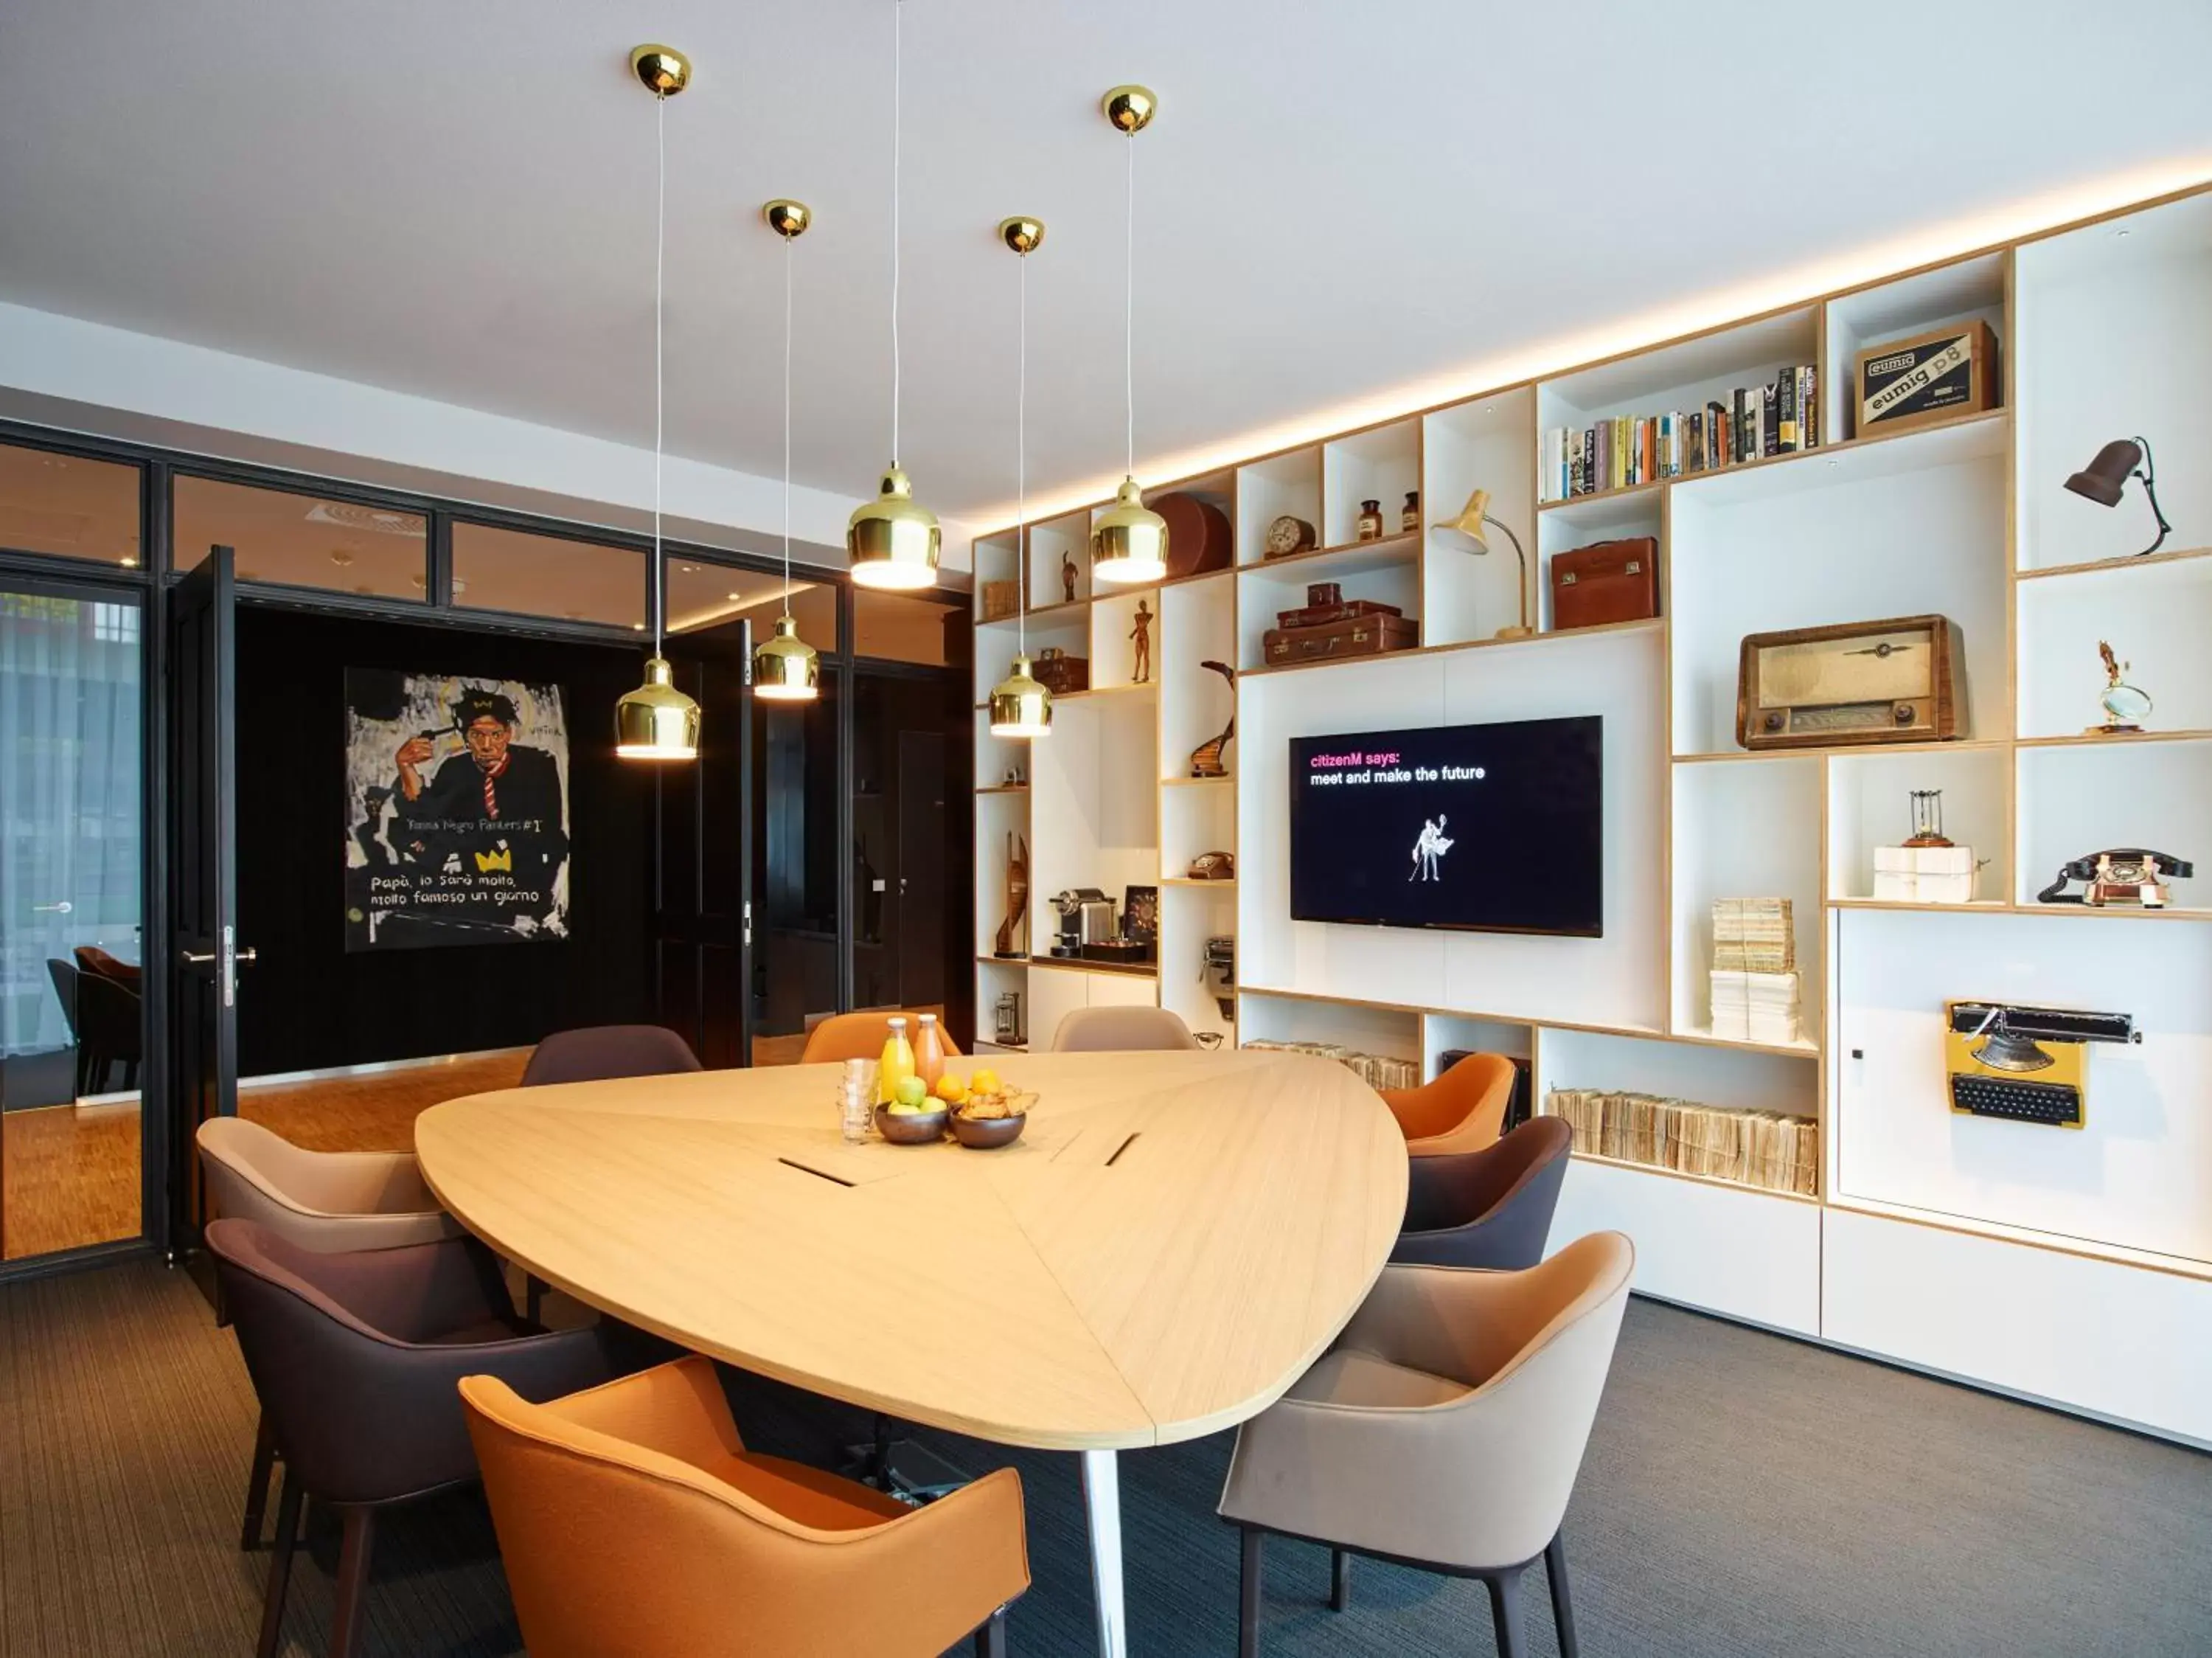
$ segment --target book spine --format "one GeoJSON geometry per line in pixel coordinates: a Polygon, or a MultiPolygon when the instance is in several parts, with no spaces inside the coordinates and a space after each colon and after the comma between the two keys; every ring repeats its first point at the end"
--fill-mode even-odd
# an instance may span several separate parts
{"type": "Polygon", "coordinates": [[[1794,368],[1784,370],[1776,384],[1776,416],[1778,448],[1784,452],[1794,452],[1799,448],[1796,371],[1794,368]]]}
{"type": "Polygon", "coordinates": [[[1808,365],[1801,370],[1803,386],[1803,395],[1801,405],[1801,420],[1807,448],[1817,447],[1820,440],[1820,424],[1818,416],[1820,392],[1815,365],[1808,365]]]}
{"type": "Polygon", "coordinates": [[[1762,385],[1757,390],[1759,430],[1759,448],[1756,452],[1762,458],[1779,454],[1779,435],[1777,418],[1776,387],[1762,385]]]}

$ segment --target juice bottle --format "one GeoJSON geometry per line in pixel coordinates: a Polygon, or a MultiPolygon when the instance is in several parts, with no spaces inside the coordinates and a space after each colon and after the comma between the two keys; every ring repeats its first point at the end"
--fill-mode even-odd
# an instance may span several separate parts
{"type": "Polygon", "coordinates": [[[876,1099],[878,1104],[888,1104],[893,1101],[897,1083],[902,1077],[915,1074],[915,1052],[907,1037],[907,1021],[902,1015],[889,1019],[889,1034],[878,1064],[876,1099]]]}
{"type": "Polygon", "coordinates": [[[919,1014],[919,1030],[913,1045],[915,1070],[933,1094],[945,1068],[947,1058],[936,1016],[928,1013],[919,1014]]]}

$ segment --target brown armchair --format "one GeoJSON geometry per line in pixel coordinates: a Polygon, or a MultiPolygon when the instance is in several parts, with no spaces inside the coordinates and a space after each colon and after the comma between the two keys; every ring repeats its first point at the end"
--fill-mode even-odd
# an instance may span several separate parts
{"type": "Polygon", "coordinates": [[[604,1326],[541,1332],[516,1318],[493,1256],[469,1239],[378,1250],[319,1255],[249,1220],[214,1220],[204,1230],[250,1375],[285,1467],[258,1653],[267,1658],[276,1652],[302,1497],[310,1493],[343,1518],[331,1655],[346,1658],[356,1650],[378,1509],[475,1479],[477,1470],[456,1388],[463,1375],[497,1374],[529,1398],[549,1398],[605,1381],[617,1368],[604,1326]]]}
{"type": "Polygon", "coordinates": [[[1240,1658],[1257,1655],[1262,1538],[1269,1532],[1329,1545],[1334,1554],[1333,1609],[1348,1605],[1348,1555],[1359,1553],[1485,1582],[1490,1595],[1500,1658],[1525,1655],[1520,1606],[1522,1576],[1540,1554],[1546,1562],[1561,1653],[1571,1658],[1576,1646],[1560,1528],[1607,1375],[1629,1289],[1635,1253],[1626,1236],[1603,1232],[1578,1240],[1539,1266],[1510,1273],[1391,1265],[1333,1347],[1279,1402],[1241,1427],[1218,1512],[1243,1529],[1240,1658]]]}
{"type": "Polygon", "coordinates": [[[1005,1606],[1029,1586],[1021,1481],[1003,1469],[921,1509],[804,1465],[745,1450],[711,1364],[690,1356],[545,1405],[527,1405],[503,1380],[477,1375],[460,1384],[523,1636],[533,1658],[747,1658],[814,1653],[931,1658],[974,1629],[979,1654],[1003,1655],[1005,1606]]]}
{"type": "Polygon", "coordinates": [[[690,1045],[674,1031],[655,1025],[617,1025],[584,1027],[552,1033],[537,1044],[518,1086],[529,1087],[649,1076],[696,1072],[703,1069],[690,1045]]]}
{"type": "Polygon", "coordinates": [[[1380,1091],[1407,1138],[1409,1155],[1416,1157],[1479,1150],[1495,1143],[1500,1138],[1517,1073],[1511,1059],[1499,1054],[1477,1053],[1467,1056],[1427,1085],[1412,1089],[1380,1091]]]}
{"type": "Polygon", "coordinates": [[[1194,1050],[1201,1046],[1185,1022],[1170,1009],[1139,1004],[1103,1006],[1073,1009],[1063,1017],[1054,1036],[1051,1051],[1115,1051],[1194,1050]]]}
{"type": "MultiPolygon", "coordinates": [[[[889,1037],[889,1018],[901,1016],[908,1018],[909,1039],[916,1033],[915,1015],[893,1009],[846,1013],[823,1019],[808,1032],[800,1062],[807,1064],[878,1058],[889,1037]]],[[[939,1021],[939,1039],[948,1056],[959,1057],[961,1051],[939,1021]]]]}

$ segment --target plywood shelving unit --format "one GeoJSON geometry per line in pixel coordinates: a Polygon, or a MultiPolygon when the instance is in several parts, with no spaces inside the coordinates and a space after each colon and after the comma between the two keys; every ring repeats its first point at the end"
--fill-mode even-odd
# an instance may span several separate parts
{"type": "MultiPolygon", "coordinates": [[[[2196,191],[1244,463],[1192,482],[1232,517],[1233,567],[1158,590],[1150,747],[1091,732],[1085,699],[1070,699],[1027,790],[978,800],[978,891],[994,903],[992,841],[1018,816],[1043,841],[1032,893],[1147,877],[1162,886],[1162,964],[1139,988],[1224,1038],[1332,1040],[1436,1066],[1443,1051],[1479,1047],[1528,1059],[1540,1100],[1555,1087],[1631,1089],[1790,1112],[1817,1122],[1824,1155],[1813,1198],[1577,1155],[1553,1235],[1619,1226],[1637,1239],[1642,1291],[2205,1443],[2212,1439],[2212,472],[2195,464],[2212,437],[2212,191],[2196,191]],[[1605,716],[1606,926],[1596,941],[1382,930],[1289,920],[1285,772],[1291,737],[1592,713],[1605,716]],[[1947,614],[1964,630],[1967,710],[1958,741],[1747,753],[1734,740],[1739,642],[1747,632],[1921,613],[1947,614]],[[1824,443],[1813,450],[1562,501],[1539,501],[1540,433],[1556,425],[1690,406],[1803,362],[1818,367],[1824,443]],[[2075,1133],[1952,1115],[1942,1066],[1942,1003],[1962,996],[2131,1011],[2147,1033],[2140,1048],[2093,1050],[2087,1126],[2075,1133]],[[1988,322],[2000,343],[2002,406],[1895,434],[1857,432],[1848,382],[1856,352],[1889,338],[1970,319],[1988,322]],[[1713,1036],[1705,983],[1714,897],[1791,897],[1803,994],[1800,1042],[1764,1045],[1713,1036]],[[1548,608],[1550,559],[1590,541],[1635,534],[1658,542],[1661,619],[1560,633],[1548,608]],[[1420,649],[1327,664],[1266,667],[1263,632],[1322,580],[1420,619],[1420,649]],[[1897,904],[1873,899],[1872,850],[1906,834],[1909,791],[1942,789],[1948,831],[1982,861],[1972,905],[1897,904]],[[2199,863],[2166,912],[2050,906],[2037,898],[2060,863],[2108,845],[2153,846],[2199,863]],[[2138,487],[2106,511],[2062,488],[2107,439],[2148,436],[2172,534],[2157,556],[2138,487]],[[1522,605],[1510,544],[1480,556],[1444,524],[1477,486],[1528,548],[1533,638],[1496,640],[1522,605]],[[2091,736],[2106,638],[2157,704],[2142,737],[2091,736]],[[1093,848],[1065,814],[1073,775],[1152,821],[1148,841],[1093,848]],[[1239,667],[1228,781],[1191,782],[1183,757],[1227,719],[1230,700],[1202,655],[1239,667]],[[1200,970],[1206,936],[1237,937],[1237,1020],[1220,1021],[1200,970]],[[1321,546],[1289,560],[1264,558],[1265,527],[1285,512],[1316,525],[1321,546]],[[1233,883],[1182,881],[1190,856],[1218,847],[1237,855],[1233,883]],[[1379,500],[1389,534],[1352,541],[1361,500],[1379,500]],[[1419,491],[1420,528],[1396,533],[1406,491],[1419,491]]],[[[1110,670],[1126,662],[1127,599],[1088,594],[1030,619],[1031,642],[1080,637],[1110,670]]],[[[1036,1037],[1107,976],[981,960],[978,990],[1026,985],[1036,1037]]],[[[977,697],[1006,669],[998,622],[978,628],[977,697]]],[[[1012,567],[1011,532],[977,543],[978,580],[1012,567]]],[[[979,734],[978,777],[997,781],[1009,763],[979,734]]]]}

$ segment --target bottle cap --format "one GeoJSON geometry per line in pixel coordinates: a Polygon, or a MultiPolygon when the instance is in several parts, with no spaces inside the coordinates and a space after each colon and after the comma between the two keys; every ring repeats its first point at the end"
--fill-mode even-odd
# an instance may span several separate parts
{"type": "Polygon", "coordinates": [[[918,1015],[920,1023],[926,1026],[936,1023],[936,1015],[929,1013],[922,1013],[918,1015]]]}

